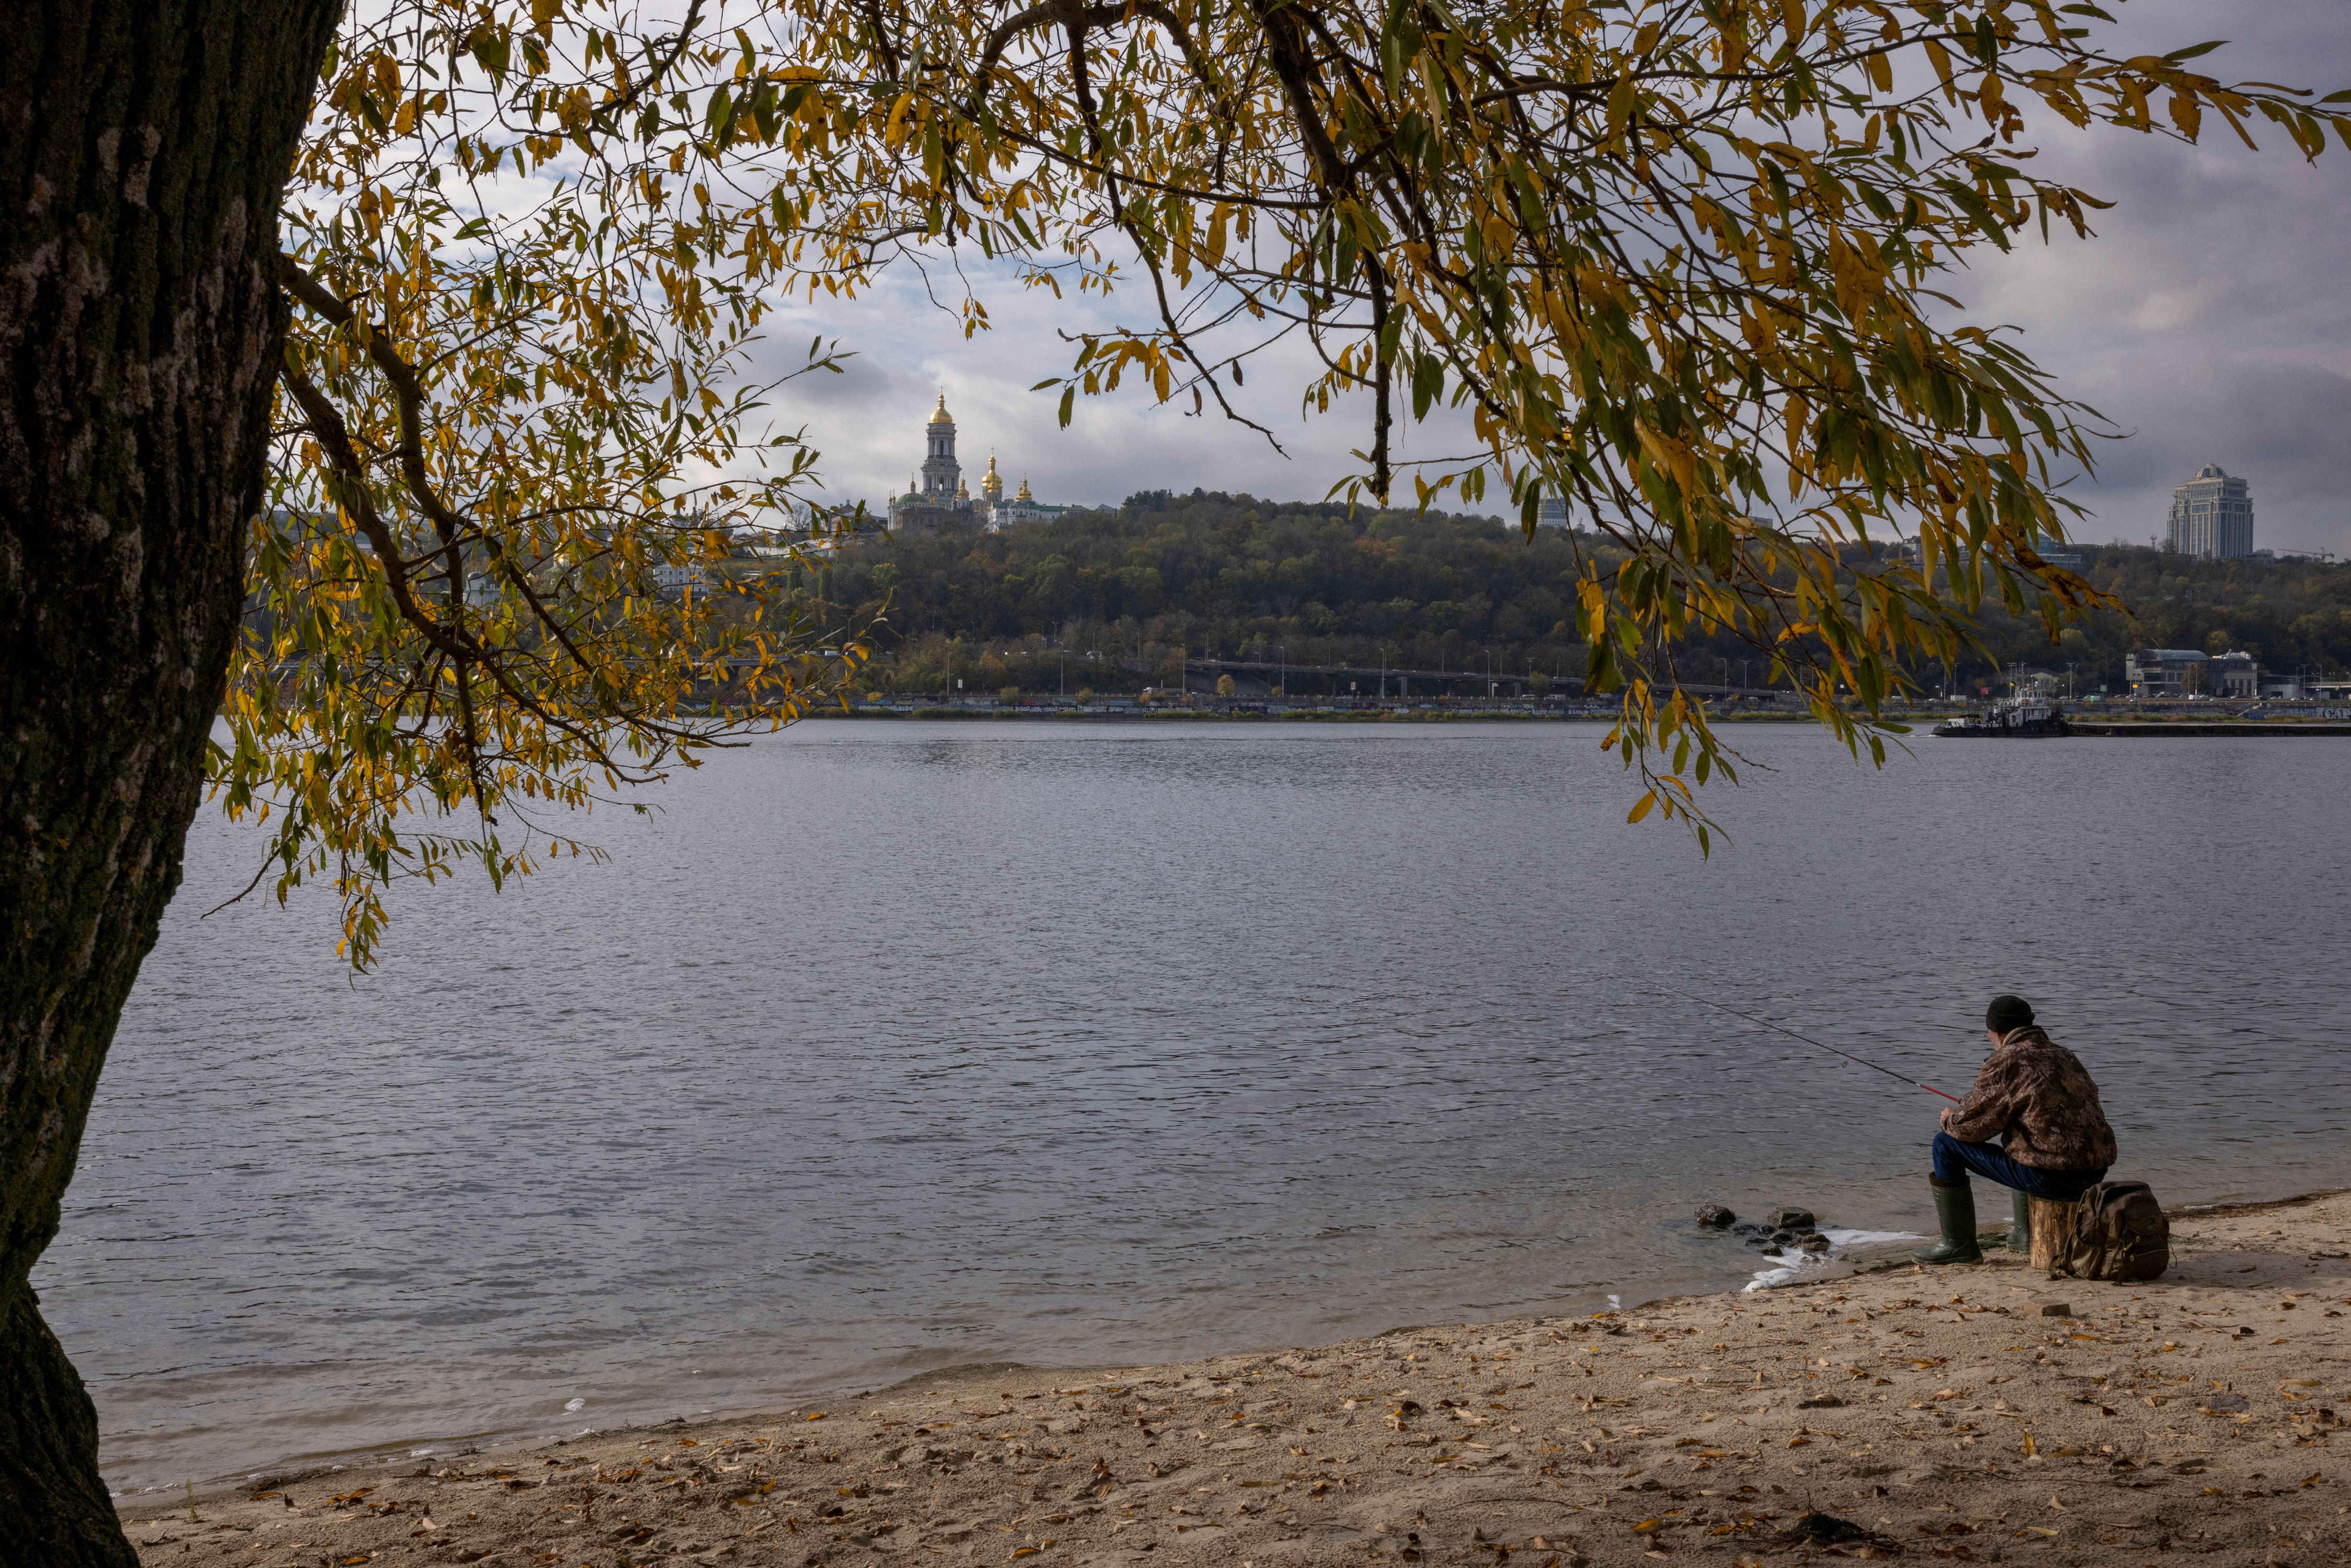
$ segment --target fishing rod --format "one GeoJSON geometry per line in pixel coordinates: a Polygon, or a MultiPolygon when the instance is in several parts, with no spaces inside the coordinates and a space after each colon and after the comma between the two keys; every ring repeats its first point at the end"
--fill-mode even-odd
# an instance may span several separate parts
{"type": "Polygon", "coordinates": [[[1900,1073],[1761,1018],[1721,1004],[1667,988],[1661,988],[1686,999],[1711,1007],[1777,1031],[1896,1079],[1901,1082],[1958,1103],[1963,1103],[1957,1097],[1926,1084],[1905,1078],[1900,1073]]]}

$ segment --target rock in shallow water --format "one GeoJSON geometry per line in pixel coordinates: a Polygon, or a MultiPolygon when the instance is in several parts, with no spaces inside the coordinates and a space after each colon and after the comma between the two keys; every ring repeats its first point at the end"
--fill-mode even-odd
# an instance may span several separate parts
{"type": "Polygon", "coordinates": [[[1812,1211],[1791,1207],[1773,1209],[1767,1219],[1774,1229],[1810,1230],[1816,1228],[1815,1217],[1812,1211]]]}
{"type": "Polygon", "coordinates": [[[1823,1252],[1829,1249],[1831,1242],[1825,1236],[1813,1232],[1803,1237],[1798,1244],[1802,1249],[1807,1252],[1823,1252]]]}
{"type": "Polygon", "coordinates": [[[1729,1208],[1717,1204],[1707,1204],[1699,1207],[1696,1212],[1696,1219],[1700,1226],[1716,1229],[1727,1228],[1735,1223],[1736,1216],[1729,1208]]]}

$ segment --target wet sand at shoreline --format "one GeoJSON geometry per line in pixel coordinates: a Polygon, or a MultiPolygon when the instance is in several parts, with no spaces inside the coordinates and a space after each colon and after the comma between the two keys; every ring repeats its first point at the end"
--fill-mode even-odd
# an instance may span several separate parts
{"type": "Polygon", "coordinates": [[[420,1464],[281,1478],[210,1500],[126,1506],[124,1519],[146,1564],[475,1563],[525,1568],[904,1563],[1165,1565],[1485,1563],[1541,1568],[1695,1560],[1730,1567],[1826,1555],[2078,1565],[2159,1563],[2170,1553],[2280,1568],[2351,1557],[2351,1491],[2331,1450],[2351,1381],[2351,1194],[2174,1216],[2173,1268],[2161,1281],[2126,1286],[2047,1279],[2003,1250],[1979,1265],[1921,1270],[1907,1263],[1763,1291],[1670,1300],[1594,1316],[1405,1329],[1332,1345],[1109,1370],[969,1369],[775,1416],[629,1429],[420,1464]]]}

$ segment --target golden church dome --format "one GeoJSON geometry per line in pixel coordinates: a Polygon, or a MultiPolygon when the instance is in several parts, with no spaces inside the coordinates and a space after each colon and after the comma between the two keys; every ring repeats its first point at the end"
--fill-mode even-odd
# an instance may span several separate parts
{"type": "Polygon", "coordinates": [[[981,491],[992,500],[1000,500],[1003,494],[1003,482],[997,469],[996,459],[992,452],[988,460],[987,468],[981,483],[981,491]]]}
{"type": "Polygon", "coordinates": [[[1025,475],[1016,498],[1021,502],[1032,502],[1034,498],[1025,475]]]}
{"type": "Polygon", "coordinates": [[[942,392],[938,397],[937,406],[927,423],[934,425],[942,424],[952,424],[954,422],[945,404],[944,395],[942,392]]]}

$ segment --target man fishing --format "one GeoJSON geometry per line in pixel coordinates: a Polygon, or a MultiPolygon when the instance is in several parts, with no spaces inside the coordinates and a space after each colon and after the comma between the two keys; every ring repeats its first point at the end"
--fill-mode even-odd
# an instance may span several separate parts
{"type": "Polygon", "coordinates": [[[1987,1009],[1986,1033],[1993,1047],[1966,1099],[1944,1110],[1932,1147],[1931,1184],[1941,1236],[1937,1245],[1913,1252],[1917,1262],[1938,1264],[1980,1261],[1970,1171],[2011,1189],[2015,1221],[2010,1245],[2020,1250],[2029,1246],[2027,1196],[2072,1202],[2101,1180],[2116,1157],[2116,1138],[2102,1109],[2096,1086],[2074,1054],[2051,1041],[2026,1001],[2012,995],[2001,995],[1987,1009]]]}

